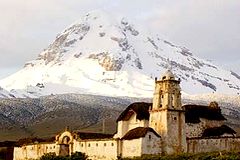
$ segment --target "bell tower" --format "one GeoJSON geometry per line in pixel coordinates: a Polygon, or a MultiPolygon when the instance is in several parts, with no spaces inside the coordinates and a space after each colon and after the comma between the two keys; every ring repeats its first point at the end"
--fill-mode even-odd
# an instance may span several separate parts
{"type": "Polygon", "coordinates": [[[181,95],[180,80],[176,80],[172,72],[168,70],[159,80],[155,79],[155,89],[153,97],[153,105],[150,111],[150,127],[154,129],[158,133],[159,133],[162,138],[162,143],[163,153],[170,154],[186,152],[187,148],[186,140],[185,125],[185,112],[182,107],[181,100],[181,95]]]}

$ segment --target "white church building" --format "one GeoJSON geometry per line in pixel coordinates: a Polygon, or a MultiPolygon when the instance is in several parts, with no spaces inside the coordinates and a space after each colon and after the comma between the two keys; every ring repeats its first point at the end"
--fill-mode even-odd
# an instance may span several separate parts
{"type": "Polygon", "coordinates": [[[180,80],[176,79],[171,71],[167,71],[160,79],[155,79],[155,89],[153,97],[153,103],[137,102],[130,105],[121,113],[117,120],[117,131],[115,135],[95,133],[71,132],[67,130],[57,135],[53,141],[29,144],[14,148],[14,160],[36,159],[47,153],[55,152],[58,155],[69,155],[75,152],[82,152],[89,156],[89,159],[116,159],[120,157],[135,157],[145,155],[159,155],[185,153],[195,153],[217,151],[223,151],[240,150],[240,138],[236,137],[236,133],[233,129],[223,124],[226,120],[221,113],[221,109],[216,102],[211,102],[209,106],[197,105],[186,105],[182,106],[181,97],[180,80]]]}

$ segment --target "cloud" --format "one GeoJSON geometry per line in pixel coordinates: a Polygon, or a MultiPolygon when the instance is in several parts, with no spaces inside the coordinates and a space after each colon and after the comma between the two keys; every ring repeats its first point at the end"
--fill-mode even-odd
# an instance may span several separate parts
{"type": "MultiPolygon", "coordinates": [[[[153,15],[149,21],[150,25],[153,29],[166,34],[169,39],[180,45],[186,46],[192,50],[196,54],[201,57],[227,63],[235,63],[236,58],[240,59],[239,51],[240,41],[240,35],[238,31],[240,27],[240,17],[237,15],[240,15],[240,1],[218,1],[186,1],[181,1],[181,3],[177,3],[172,6],[166,6],[158,11],[158,13],[153,15]]],[[[167,5],[171,5],[170,3],[167,5]]]]}
{"type": "Polygon", "coordinates": [[[40,52],[45,48],[54,40],[56,35],[60,32],[67,26],[72,23],[77,19],[83,14],[92,10],[99,8],[102,3],[106,3],[110,1],[108,0],[95,1],[94,3],[87,0],[76,1],[66,0],[25,0],[24,2],[20,0],[0,0],[0,21],[1,19],[0,32],[0,77],[4,77],[7,72],[7,68],[9,68],[9,72],[11,72],[17,68],[21,68],[25,62],[35,59],[40,52]]]}

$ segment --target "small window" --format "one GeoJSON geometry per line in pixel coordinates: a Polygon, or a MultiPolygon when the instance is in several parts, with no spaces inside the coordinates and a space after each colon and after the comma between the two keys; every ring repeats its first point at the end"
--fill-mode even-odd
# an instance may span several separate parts
{"type": "Polygon", "coordinates": [[[77,139],[77,135],[74,135],[73,138],[76,139],[77,139]]]}
{"type": "Polygon", "coordinates": [[[98,143],[96,143],[97,148],[98,147],[98,143]]]}
{"type": "Polygon", "coordinates": [[[53,148],[55,149],[55,145],[53,148]]]}
{"type": "Polygon", "coordinates": [[[177,117],[174,117],[174,120],[177,120],[177,117]]]}
{"type": "Polygon", "coordinates": [[[160,108],[162,108],[162,104],[160,104],[160,108]]]}
{"type": "Polygon", "coordinates": [[[48,149],[48,147],[45,148],[48,149]]]}
{"type": "Polygon", "coordinates": [[[150,136],[152,135],[149,135],[149,139],[150,141],[152,137],[150,136]]]}
{"type": "Polygon", "coordinates": [[[164,98],[164,95],[160,96],[163,98],[164,98]]]}
{"type": "Polygon", "coordinates": [[[104,146],[106,146],[106,143],[104,143],[104,146]]]}
{"type": "Polygon", "coordinates": [[[81,144],[82,148],[84,145],[85,144],[81,144]]]}
{"type": "Polygon", "coordinates": [[[114,143],[110,144],[113,146],[114,146],[114,143]]]}
{"type": "Polygon", "coordinates": [[[91,146],[89,142],[88,147],[90,147],[91,146]]]}

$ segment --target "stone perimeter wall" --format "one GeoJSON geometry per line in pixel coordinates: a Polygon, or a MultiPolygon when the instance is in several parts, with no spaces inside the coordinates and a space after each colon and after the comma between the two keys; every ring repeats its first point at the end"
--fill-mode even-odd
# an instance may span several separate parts
{"type": "MultiPolygon", "coordinates": [[[[117,160],[118,156],[125,157],[131,157],[140,156],[144,154],[161,154],[161,138],[156,136],[153,132],[148,132],[145,136],[140,138],[131,140],[109,139],[98,139],[90,140],[92,139],[84,140],[73,140],[73,143],[69,145],[69,149],[73,152],[80,152],[84,153],[92,160],[117,160]]],[[[38,159],[46,153],[56,153],[56,155],[59,155],[61,148],[60,144],[55,143],[49,144],[45,144],[35,144],[19,147],[14,147],[14,160],[38,159]]]]}
{"type": "Polygon", "coordinates": [[[56,154],[59,149],[59,145],[57,145],[54,143],[45,143],[47,144],[42,143],[40,144],[36,144],[28,145],[20,147],[14,147],[13,160],[20,160],[33,159],[37,159],[39,158],[46,153],[50,153],[55,152],[56,154]]]}
{"type": "MultiPolygon", "coordinates": [[[[119,141],[117,140],[85,140],[77,141],[75,139],[72,147],[73,153],[76,152],[81,152],[86,153],[90,159],[95,160],[113,160],[117,159],[119,141]]],[[[13,160],[29,160],[38,159],[42,156],[47,153],[56,153],[56,155],[58,155],[60,150],[60,145],[59,145],[55,143],[49,144],[39,143],[41,144],[36,144],[28,145],[20,147],[14,147],[14,156],[13,160]]]]}
{"type": "Polygon", "coordinates": [[[187,141],[187,153],[200,153],[205,152],[222,151],[240,151],[240,137],[222,137],[220,138],[188,138],[187,141]]]}
{"type": "MultiPolygon", "coordinates": [[[[105,140],[90,140],[80,141],[74,140],[73,147],[73,152],[82,152],[87,154],[92,160],[103,159],[110,160],[117,159],[117,156],[122,155],[120,156],[126,157],[141,156],[141,154],[161,154],[161,141],[151,133],[148,133],[146,137],[138,139],[132,140],[126,140],[122,141],[115,139],[109,140],[111,139],[105,140]],[[149,141],[149,135],[152,138],[149,141]]],[[[219,151],[240,151],[240,137],[223,137],[219,138],[187,138],[187,153],[197,153],[219,151]]],[[[14,147],[14,160],[38,159],[45,153],[55,152],[57,154],[59,150],[59,145],[53,143],[51,144],[35,144],[19,147],[14,147]]]]}

